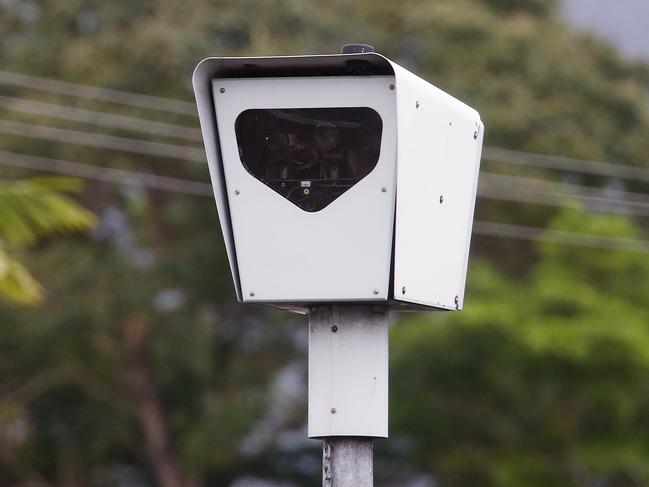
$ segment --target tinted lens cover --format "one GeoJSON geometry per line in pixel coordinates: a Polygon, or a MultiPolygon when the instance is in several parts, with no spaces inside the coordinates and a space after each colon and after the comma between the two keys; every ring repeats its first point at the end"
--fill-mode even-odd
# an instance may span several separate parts
{"type": "Polygon", "coordinates": [[[249,173],[305,211],[314,212],[323,209],[372,171],[379,159],[382,133],[382,119],[376,111],[367,107],[346,107],[342,108],[257,109],[244,110],[237,118],[235,128],[240,157],[243,165],[249,173]]]}

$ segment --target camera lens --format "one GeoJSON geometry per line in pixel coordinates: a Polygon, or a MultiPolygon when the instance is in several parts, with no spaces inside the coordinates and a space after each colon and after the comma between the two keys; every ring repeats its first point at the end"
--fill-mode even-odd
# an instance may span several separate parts
{"type": "Polygon", "coordinates": [[[316,126],[314,130],[314,138],[319,149],[326,151],[334,149],[339,145],[340,139],[340,132],[337,126],[333,122],[321,121],[316,126]]]}
{"type": "Polygon", "coordinates": [[[274,152],[282,149],[287,147],[288,143],[288,139],[286,134],[279,133],[276,133],[265,136],[265,142],[268,149],[274,152]]]}

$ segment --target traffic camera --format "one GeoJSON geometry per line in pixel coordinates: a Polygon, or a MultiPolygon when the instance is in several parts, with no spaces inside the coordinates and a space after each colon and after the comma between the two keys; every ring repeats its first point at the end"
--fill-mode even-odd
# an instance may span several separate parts
{"type": "Polygon", "coordinates": [[[304,312],[317,303],[382,303],[396,309],[435,309],[458,310],[462,307],[484,127],[476,111],[378,53],[364,53],[304,56],[207,58],[194,69],[193,82],[212,183],[237,297],[241,301],[304,312]]]}

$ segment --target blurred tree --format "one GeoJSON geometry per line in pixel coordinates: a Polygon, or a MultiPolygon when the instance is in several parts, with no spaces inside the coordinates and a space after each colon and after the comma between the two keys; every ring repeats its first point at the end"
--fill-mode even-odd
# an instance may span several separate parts
{"type": "MultiPolygon", "coordinates": [[[[392,408],[395,430],[413,440],[413,453],[422,467],[439,476],[441,485],[452,486],[607,485],[641,486],[649,483],[649,334],[646,298],[649,294],[649,261],[645,254],[574,248],[545,243],[541,247],[542,258],[530,280],[512,280],[484,262],[474,267],[468,309],[459,315],[438,315],[410,318],[392,334],[394,382],[392,408]]],[[[550,228],[635,238],[639,231],[621,217],[597,217],[571,209],[555,217],[550,228]]]]}

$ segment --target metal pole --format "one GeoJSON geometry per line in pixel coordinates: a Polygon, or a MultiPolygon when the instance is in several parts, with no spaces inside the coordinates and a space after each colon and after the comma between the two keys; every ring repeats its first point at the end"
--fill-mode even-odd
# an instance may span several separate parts
{"type": "Polygon", "coordinates": [[[373,487],[373,438],[328,437],[323,440],[323,487],[373,487]]]}
{"type": "Polygon", "coordinates": [[[387,437],[388,389],[388,308],[384,305],[335,304],[318,306],[311,309],[309,317],[309,437],[322,439],[323,449],[323,487],[373,487],[373,438],[378,437],[387,437]]]}

